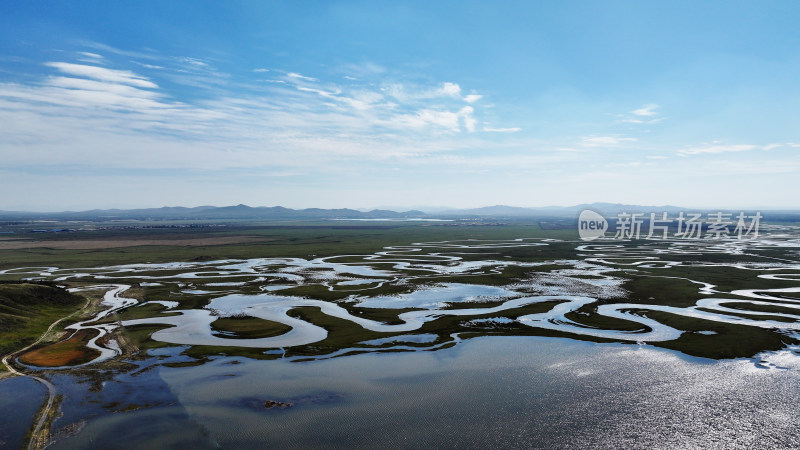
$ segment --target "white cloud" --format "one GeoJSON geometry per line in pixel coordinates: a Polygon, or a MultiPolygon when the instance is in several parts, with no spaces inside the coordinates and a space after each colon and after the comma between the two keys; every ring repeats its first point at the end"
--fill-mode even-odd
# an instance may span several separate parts
{"type": "Polygon", "coordinates": [[[482,95],[474,94],[470,94],[466,96],[465,95],[464,100],[468,103],[473,103],[479,100],[483,97],[482,95]]]}
{"type": "Polygon", "coordinates": [[[445,82],[442,87],[435,92],[434,96],[443,96],[456,97],[460,97],[461,89],[458,84],[449,82],[445,82]]]}
{"type": "Polygon", "coordinates": [[[606,136],[588,136],[582,138],[582,144],[586,146],[592,146],[590,147],[601,146],[617,146],[625,143],[638,141],[638,139],[630,137],[606,136]]]}
{"type": "Polygon", "coordinates": [[[350,96],[344,96],[340,98],[340,100],[357,110],[364,111],[374,107],[385,97],[378,92],[366,91],[357,91],[350,93],[350,96]]]}
{"type": "Polygon", "coordinates": [[[293,72],[289,72],[288,74],[287,72],[287,76],[291,78],[314,82],[318,81],[318,79],[311,77],[305,76],[298,73],[293,72]]]}
{"type": "Polygon", "coordinates": [[[649,117],[654,116],[658,114],[655,110],[659,108],[659,105],[655,104],[649,104],[637,109],[632,111],[631,113],[636,116],[649,117]]]}
{"type": "Polygon", "coordinates": [[[78,54],[86,58],[88,58],[92,60],[101,60],[103,59],[102,55],[96,53],[86,52],[78,52],[78,54]]]}
{"type": "Polygon", "coordinates": [[[108,69],[101,67],[60,62],[47,62],[46,65],[57,69],[64,73],[108,82],[124,84],[145,88],[157,88],[158,86],[144,77],[129,71],[108,69]]]}
{"type": "Polygon", "coordinates": [[[401,102],[405,102],[409,100],[410,96],[406,92],[406,90],[402,84],[397,83],[393,83],[383,86],[380,90],[385,93],[385,94],[394,98],[401,102]]]}
{"type": "Polygon", "coordinates": [[[53,77],[48,80],[47,84],[54,87],[67,89],[74,93],[82,91],[102,92],[132,98],[154,99],[161,96],[155,92],[121,84],[108,83],[99,81],[86,79],[65,77],[53,77]]]}
{"type": "Polygon", "coordinates": [[[767,151],[772,150],[778,148],[800,148],[800,144],[798,144],[790,142],[786,142],[784,143],[772,143],[761,147],[762,149],[767,151]]]}
{"type": "Polygon", "coordinates": [[[163,57],[152,51],[148,52],[134,51],[123,50],[101,43],[88,41],[82,43],[91,48],[118,55],[134,58],[151,60],[158,59],[163,59],[163,57]]]}
{"type": "Polygon", "coordinates": [[[382,87],[382,91],[403,103],[407,103],[438,98],[450,98],[464,100],[470,103],[474,102],[481,98],[479,95],[471,94],[462,99],[461,94],[461,88],[457,83],[445,82],[440,86],[432,88],[421,88],[414,86],[408,86],[398,83],[389,84],[382,87]]]}
{"type": "Polygon", "coordinates": [[[341,91],[334,91],[330,92],[322,90],[323,89],[310,88],[303,86],[297,86],[296,88],[301,91],[314,93],[324,97],[329,98],[333,97],[341,93],[341,91]]]}
{"type": "Polygon", "coordinates": [[[426,127],[431,125],[455,132],[459,130],[459,114],[455,112],[447,111],[424,109],[412,114],[399,117],[400,123],[404,123],[413,128],[419,128],[426,127]]]}
{"type": "Polygon", "coordinates": [[[653,124],[661,122],[665,120],[664,118],[656,118],[648,120],[645,120],[633,118],[621,118],[623,119],[619,119],[619,122],[625,123],[640,124],[653,124]]]}
{"type": "Polygon", "coordinates": [[[618,121],[623,123],[640,124],[654,124],[663,121],[664,117],[656,117],[660,115],[656,110],[660,108],[660,106],[656,104],[647,104],[626,114],[620,114],[618,121]]]}
{"type": "Polygon", "coordinates": [[[441,104],[444,99],[462,100],[460,87],[457,83],[446,82],[435,88],[396,83],[384,84],[378,92],[369,84],[355,84],[347,86],[340,86],[315,79],[316,83],[312,85],[303,82],[311,78],[290,71],[287,75],[287,82],[300,92],[315,94],[328,100],[322,107],[344,114],[356,115],[365,124],[386,129],[401,130],[405,128],[419,131],[436,129],[450,133],[456,133],[462,131],[475,132],[477,123],[475,107],[469,106],[457,106],[457,103],[441,104]]]}
{"type": "Polygon", "coordinates": [[[162,66],[149,64],[141,63],[136,61],[132,61],[133,63],[146,68],[153,69],[164,69],[164,67],[162,66]]]}
{"type": "Polygon", "coordinates": [[[265,68],[257,68],[252,70],[254,71],[252,72],[261,73],[270,72],[270,70],[265,68]]]}
{"type": "Polygon", "coordinates": [[[475,130],[476,120],[473,116],[474,110],[471,106],[466,106],[459,111],[459,115],[463,118],[464,124],[465,129],[469,132],[474,132],[475,130]]]}
{"type": "Polygon", "coordinates": [[[450,133],[456,133],[460,131],[462,121],[464,129],[469,132],[474,132],[477,121],[473,115],[475,109],[470,106],[465,106],[456,112],[454,111],[426,109],[420,110],[413,114],[401,115],[396,118],[398,124],[402,124],[411,128],[418,129],[433,127],[435,129],[441,129],[450,133]]]}
{"type": "Polygon", "coordinates": [[[712,143],[686,149],[678,150],[678,155],[682,156],[686,156],[706,154],[717,154],[743,152],[755,150],[770,151],[779,148],[800,148],[800,145],[791,142],[779,143],[772,143],[764,145],[738,144],[723,144],[717,141],[712,142],[712,143]]]}
{"type": "Polygon", "coordinates": [[[736,152],[743,152],[763,148],[758,146],[746,144],[734,144],[732,145],[709,145],[679,150],[678,154],[682,156],[706,154],[716,154],[736,152]]]}
{"type": "Polygon", "coordinates": [[[19,130],[40,129],[32,135],[39,133],[47,137],[51,128],[57,128],[56,123],[70,121],[73,133],[79,133],[90,127],[98,117],[115,118],[114,110],[122,113],[117,117],[124,123],[118,124],[120,132],[150,122],[163,120],[166,113],[173,113],[185,108],[179,103],[165,103],[157,93],[128,86],[90,80],[62,77],[49,79],[47,86],[33,87],[9,84],[0,84],[0,106],[7,114],[27,114],[29,122],[20,126],[19,130]],[[140,114],[140,117],[131,117],[130,113],[140,114]],[[35,123],[41,120],[45,123],[35,123]],[[71,123],[77,119],[78,123],[71,123]]]}
{"type": "MultiPolygon", "coordinates": [[[[52,167],[61,164],[106,170],[115,168],[144,169],[220,170],[280,165],[286,168],[328,167],[340,160],[374,161],[401,160],[463,149],[466,142],[472,142],[475,148],[484,148],[492,142],[472,133],[477,130],[481,111],[477,105],[465,105],[460,86],[455,83],[417,85],[412,83],[398,84],[398,92],[409,92],[406,102],[396,101],[379,82],[338,84],[314,79],[296,73],[281,80],[264,80],[272,83],[248,84],[247,89],[230,92],[226,88],[199,83],[197,89],[208,89],[194,103],[183,103],[174,99],[154,81],[175,75],[174,58],[165,57],[169,68],[154,74],[153,80],[132,71],[69,63],[48,63],[60,73],[27,85],[0,83],[0,123],[4,124],[0,151],[5,167],[28,166],[52,167]]],[[[188,81],[203,80],[207,70],[180,72],[188,81]]],[[[488,128],[483,131],[513,133],[520,128],[488,128]]]]}
{"type": "Polygon", "coordinates": [[[521,131],[521,128],[517,127],[503,128],[497,128],[485,127],[484,126],[483,131],[489,132],[504,133],[513,133],[521,131]]]}
{"type": "Polygon", "coordinates": [[[188,57],[178,57],[177,60],[182,63],[189,67],[197,69],[198,67],[203,69],[209,67],[208,63],[196,58],[188,57]]]}

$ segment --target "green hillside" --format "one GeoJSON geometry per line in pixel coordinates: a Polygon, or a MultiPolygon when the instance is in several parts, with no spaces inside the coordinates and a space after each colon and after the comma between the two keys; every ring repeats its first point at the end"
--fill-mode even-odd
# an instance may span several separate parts
{"type": "Polygon", "coordinates": [[[64,289],[48,285],[21,283],[0,283],[0,355],[4,355],[21,348],[33,342],[55,321],[73,312],[85,303],[85,298],[68,292],[64,289]]]}

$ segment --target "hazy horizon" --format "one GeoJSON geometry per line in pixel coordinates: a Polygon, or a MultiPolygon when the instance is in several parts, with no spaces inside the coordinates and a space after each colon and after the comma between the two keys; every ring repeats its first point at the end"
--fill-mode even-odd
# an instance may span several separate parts
{"type": "Polygon", "coordinates": [[[415,210],[433,214],[441,212],[479,209],[484,208],[503,207],[533,209],[558,208],[571,208],[583,205],[608,204],[613,205],[636,206],[646,208],[656,208],[661,207],[684,208],[688,210],[706,210],[710,212],[717,209],[729,211],[733,210],[752,211],[758,210],[763,211],[800,211],[800,207],[743,206],[707,205],[698,206],[675,204],[643,204],[639,205],[617,202],[593,202],[565,205],[512,205],[500,203],[470,207],[428,206],[423,205],[401,206],[389,206],[383,205],[368,207],[347,206],[324,208],[317,206],[307,206],[293,207],[280,204],[246,204],[242,203],[214,205],[208,204],[186,205],[169,205],[130,207],[95,207],[80,209],[53,209],[47,210],[43,209],[37,210],[32,209],[22,210],[0,209],[0,212],[17,213],[60,213],[81,212],[97,210],[131,210],[169,208],[195,208],[202,207],[223,208],[243,205],[252,208],[264,208],[281,207],[298,210],[318,208],[323,209],[347,209],[365,212],[376,210],[388,210],[398,212],[403,212],[415,210]]]}

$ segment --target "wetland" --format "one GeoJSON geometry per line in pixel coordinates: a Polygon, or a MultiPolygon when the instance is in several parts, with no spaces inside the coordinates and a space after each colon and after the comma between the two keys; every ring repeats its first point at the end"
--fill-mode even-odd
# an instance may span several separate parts
{"type": "Polygon", "coordinates": [[[68,448],[119,443],[120,435],[147,426],[153,433],[126,436],[124,445],[187,445],[215,447],[389,445],[408,447],[425,445],[598,446],[699,445],[710,442],[792,442],[800,381],[800,227],[790,224],[768,227],[758,240],[719,239],[601,240],[585,243],[566,230],[542,230],[535,222],[490,226],[399,223],[244,226],[198,232],[197,239],[218,245],[187,245],[183,235],[172,246],[150,245],[153,240],[169,241],[169,232],[137,237],[144,245],[95,249],[90,241],[135,240],[130,236],[88,233],[79,236],[86,244],[1,248],[0,287],[9,309],[22,291],[54,290],[65,304],[48,316],[32,318],[3,339],[12,350],[7,369],[52,383],[51,407],[42,411],[43,394],[30,377],[0,380],[0,408],[25,410],[27,419],[3,422],[1,439],[10,444],[68,448]],[[64,318],[38,341],[43,325],[64,318]],[[26,395],[12,394],[27,382],[26,395]]]}

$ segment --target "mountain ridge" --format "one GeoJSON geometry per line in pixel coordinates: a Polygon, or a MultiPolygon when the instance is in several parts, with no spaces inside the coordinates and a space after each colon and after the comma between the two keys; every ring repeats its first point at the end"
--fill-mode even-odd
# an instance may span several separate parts
{"type": "MultiPolygon", "coordinates": [[[[497,205],[474,208],[424,212],[419,210],[397,211],[386,209],[374,209],[366,211],[348,208],[325,209],[317,208],[294,209],[281,206],[261,206],[253,207],[243,204],[216,207],[208,205],[194,207],[168,206],[153,208],[123,209],[95,209],[83,211],[45,212],[11,211],[0,210],[0,220],[41,220],[56,219],[79,220],[278,220],[349,219],[479,218],[484,217],[514,218],[551,216],[556,217],[577,216],[582,210],[590,209],[606,216],[613,216],[623,212],[632,213],[660,213],[667,212],[670,216],[682,212],[697,212],[710,213],[718,210],[727,211],[740,211],[728,209],[705,210],[696,208],[684,208],[671,205],[655,206],[633,205],[617,203],[598,202],[594,203],[565,206],[524,207],[497,205]]],[[[798,210],[767,210],[774,213],[798,213],[798,210]]],[[[741,209],[745,211],[756,211],[753,209],[741,209]]]]}
{"type": "Polygon", "coordinates": [[[168,206],[156,208],[122,209],[95,209],[83,211],[44,212],[9,211],[0,211],[0,218],[7,219],[50,219],[57,218],[79,220],[94,220],[98,219],[115,220],[179,220],[183,219],[202,220],[228,219],[366,219],[385,218],[389,219],[423,217],[425,213],[413,210],[400,212],[385,210],[373,210],[364,212],[349,208],[331,209],[312,208],[300,209],[294,209],[277,206],[269,207],[265,206],[253,207],[242,204],[227,206],[202,206],[194,207],[168,206]]]}

